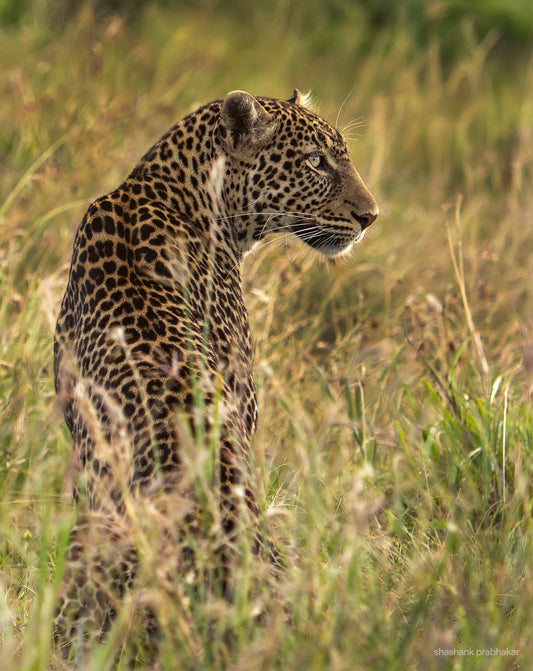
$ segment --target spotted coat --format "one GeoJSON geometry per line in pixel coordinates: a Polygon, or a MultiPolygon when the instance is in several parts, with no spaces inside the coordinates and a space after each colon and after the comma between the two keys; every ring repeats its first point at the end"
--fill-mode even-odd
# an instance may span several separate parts
{"type": "MultiPolygon", "coordinates": [[[[291,231],[312,247],[330,257],[346,252],[378,215],[377,205],[355,169],[341,134],[303,105],[298,91],[289,102],[235,91],[185,117],[165,134],[145,155],[118,189],[93,202],[76,233],[68,282],[58,318],[54,348],[56,388],[72,438],[77,469],[76,492],[88,512],[116,510],[121,514],[127,492],[149,497],[159,487],[180,490],[183,467],[184,418],[195,438],[200,430],[196,409],[201,405],[207,433],[214,428],[213,409],[217,409],[219,438],[218,465],[224,532],[231,535],[243,490],[249,512],[257,513],[256,497],[248,475],[248,454],[257,419],[257,403],[252,371],[253,347],[239,276],[242,257],[267,235],[277,231],[291,231]]],[[[71,555],[78,555],[84,542],[80,523],[73,539],[71,555]]],[[[72,594],[64,599],[63,612],[74,599],[72,594]]]]}

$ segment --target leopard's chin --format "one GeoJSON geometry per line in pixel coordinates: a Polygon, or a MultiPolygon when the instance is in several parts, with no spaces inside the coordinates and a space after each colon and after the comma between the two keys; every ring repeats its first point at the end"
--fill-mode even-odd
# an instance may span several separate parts
{"type": "Polygon", "coordinates": [[[358,231],[353,231],[350,236],[342,235],[333,235],[331,234],[319,235],[304,241],[310,246],[323,255],[330,258],[343,256],[347,254],[352,250],[353,246],[361,241],[365,234],[365,230],[361,229],[358,231]]]}
{"type": "Polygon", "coordinates": [[[348,254],[351,250],[355,242],[356,241],[352,241],[342,245],[334,244],[328,244],[317,248],[317,252],[318,251],[323,255],[329,258],[339,257],[348,254]]]}

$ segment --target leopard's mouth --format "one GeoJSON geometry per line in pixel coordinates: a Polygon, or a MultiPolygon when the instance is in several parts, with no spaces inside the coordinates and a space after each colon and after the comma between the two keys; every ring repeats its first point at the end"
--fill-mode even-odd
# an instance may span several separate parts
{"type": "Polygon", "coordinates": [[[329,257],[339,256],[348,253],[354,245],[362,240],[365,234],[365,229],[361,227],[359,230],[354,230],[353,223],[347,222],[343,225],[336,225],[334,228],[330,223],[322,224],[316,222],[311,229],[308,223],[297,223],[293,225],[293,232],[306,244],[322,254],[329,257]]]}

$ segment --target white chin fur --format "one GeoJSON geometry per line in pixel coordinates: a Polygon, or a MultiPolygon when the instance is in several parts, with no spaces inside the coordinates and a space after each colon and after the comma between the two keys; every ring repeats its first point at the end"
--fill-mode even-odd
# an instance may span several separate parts
{"type": "Polygon", "coordinates": [[[352,249],[354,245],[362,241],[366,232],[365,230],[361,230],[356,238],[351,242],[346,245],[346,246],[339,250],[339,248],[334,246],[328,246],[320,249],[319,251],[324,255],[332,257],[343,256],[349,253],[352,249]]]}
{"type": "Polygon", "coordinates": [[[339,257],[348,254],[352,248],[354,243],[352,242],[347,245],[347,246],[340,249],[336,246],[326,246],[322,247],[317,250],[323,255],[333,258],[334,257],[339,257]]]}

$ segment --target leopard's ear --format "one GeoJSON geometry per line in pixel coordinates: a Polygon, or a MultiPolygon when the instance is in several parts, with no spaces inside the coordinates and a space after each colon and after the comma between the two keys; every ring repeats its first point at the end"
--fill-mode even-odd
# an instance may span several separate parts
{"type": "Polygon", "coordinates": [[[240,154],[245,153],[268,142],[276,131],[277,123],[275,117],[267,113],[263,106],[251,95],[243,91],[233,91],[228,93],[223,102],[221,112],[221,119],[225,133],[224,139],[228,152],[232,154],[240,154]]]}
{"type": "Polygon", "coordinates": [[[299,90],[295,88],[293,92],[293,96],[286,102],[292,103],[297,105],[301,105],[302,98],[302,94],[299,90]]]}
{"type": "Polygon", "coordinates": [[[303,107],[312,112],[317,112],[317,106],[312,97],[311,92],[303,94],[297,89],[294,89],[293,95],[287,102],[303,107]]]}

